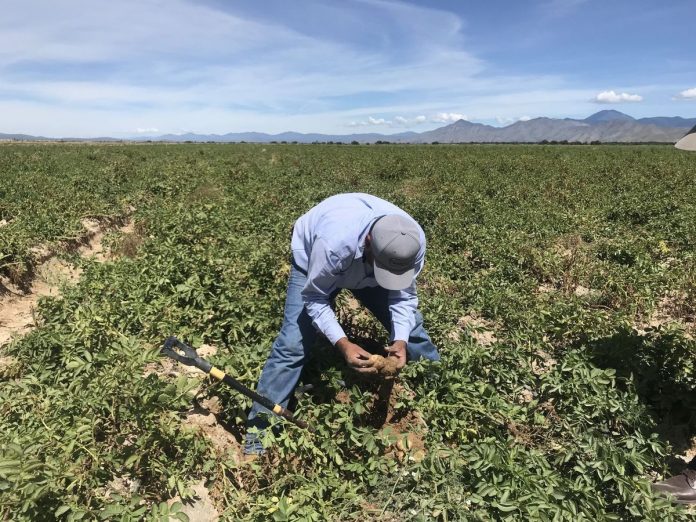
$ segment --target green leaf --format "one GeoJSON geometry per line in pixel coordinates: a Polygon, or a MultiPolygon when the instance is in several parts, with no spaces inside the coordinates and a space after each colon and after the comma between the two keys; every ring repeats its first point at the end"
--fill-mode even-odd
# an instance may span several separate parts
{"type": "Polygon", "coordinates": [[[68,505],[62,505],[56,509],[54,513],[55,516],[58,517],[63,514],[70,510],[72,508],[68,505]]]}

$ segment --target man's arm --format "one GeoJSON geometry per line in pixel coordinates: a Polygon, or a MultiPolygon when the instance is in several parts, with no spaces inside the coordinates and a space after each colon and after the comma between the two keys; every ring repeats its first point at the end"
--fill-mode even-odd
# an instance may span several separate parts
{"type": "Polygon", "coordinates": [[[323,239],[319,238],[314,241],[310,255],[306,283],[302,293],[305,306],[314,326],[325,335],[330,342],[335,345],[339,339],[346,337],[330,305],[330,296],[336,289],[336,282],[340,273],[340,258],[329,247],[323,239]]]}
{"type": "Polygon", "coordinates": [[[398,359],[397,369],[402,369],[406,364],[407,354],[406,349],[410,333],[415,326],[415,313],[417,309],[418,301],[414,282],[409,288],[399,291],[389,291],[389,306],[392,323],[391,345],[386,349],[389,355],[398,359]]]}
{"type": "Polygon", "coordinates": [[[318,238],[314,243],[310,257],[306,284],[302,294],[307,311],[315,327],[324,334],[327,338],[339,351],[353,369],[362,373],[373,373],[377,371],[369,362],[370,354],[357,345],[349,341],[338,321],[330,305],[330,296],[336,289],[336,282],[340,269],[340,257],[332,252],[324,240],[318,238]]]}
{"type": "Polygon", "coordinates": [[[389,291],[389,296],[388,300],[392,323],[392,331],[391,342],[400,341],[408,342],[411,332],[415,326],[415,315],[418,305],[418,299],[414,282],[410,287],[404,290],[396,291],[389,291]]]}
{"type": "Polygon", "coordinates": [[[425,249],[424,238],[422,238],[423,244],[416,261],[414,279],[409,287],[403,290],[395,290],[389,291],[388,302],[392,323],[391,342],[402,341],[407,343],[411,332],[415,326],[415,315],[418,305],[418,300],[415,280],[422,270],[424,265],[425,249]]]}

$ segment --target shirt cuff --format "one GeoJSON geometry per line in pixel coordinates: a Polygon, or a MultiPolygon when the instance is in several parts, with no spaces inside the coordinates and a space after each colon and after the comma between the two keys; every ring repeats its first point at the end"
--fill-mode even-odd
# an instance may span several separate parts
{"type": "Polygon", "coordinates": [[[338,340],[347,336],[337,320],[334,320],[325,325],[322,332],[327,338],[332,345],[335,345],[338,340]]]}
{"type": "Polygon", "coordinates": [[[392,342],[397,341],[403,341],[407,343],[410,336],[410,330],[403,325],[393,325],[394,332],[391,340],[392,342]]]}

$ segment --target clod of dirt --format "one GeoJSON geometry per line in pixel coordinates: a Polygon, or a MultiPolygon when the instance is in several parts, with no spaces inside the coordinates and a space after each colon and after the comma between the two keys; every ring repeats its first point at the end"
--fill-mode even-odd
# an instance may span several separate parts
{"type": "Polygon", "coordinates": [[[211,398],[205,399],[201,402],[202,407],[209,411],[213,414],[217,415],[221,413],[223,409],[222,405],[218,396],[212,396],[211,398]]]}
{"type": "Polygon", "coordinates": [[[195,500],[189,500],[183,501],[178,495],[167,502],[170,506],[177,502],[180,502],[184,505],[181,511],[187,515],[190,522],[213,522],[219,520],[219,514],[210,496],[209,490],[205,486],[205,481],[201,481],[191,487],[196,496],[195,500]]]}
{"type": "Polygon", "coordinates": [[[396,358],[392,357],[384,357],[376,354],[371,356],[369,360],[373,367],[377,370],[379,374],[386,376],[395,376],[399,373],[398,362],[396,358]]]}

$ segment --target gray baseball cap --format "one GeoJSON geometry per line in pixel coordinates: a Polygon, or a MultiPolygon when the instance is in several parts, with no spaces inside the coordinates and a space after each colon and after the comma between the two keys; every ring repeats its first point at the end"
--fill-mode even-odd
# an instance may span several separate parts
{"type": "Polygon", "coordinates": [[[417,255],[420,249],[420,230],[415,222],[399,214],[391,214],[379,218],[373,226],[371,233],[371,250],[374,257],[374,273],[377,283],[382,287],[389,290],[401,290],[410,286],[415,276],[415,267],[417,255]]]}

